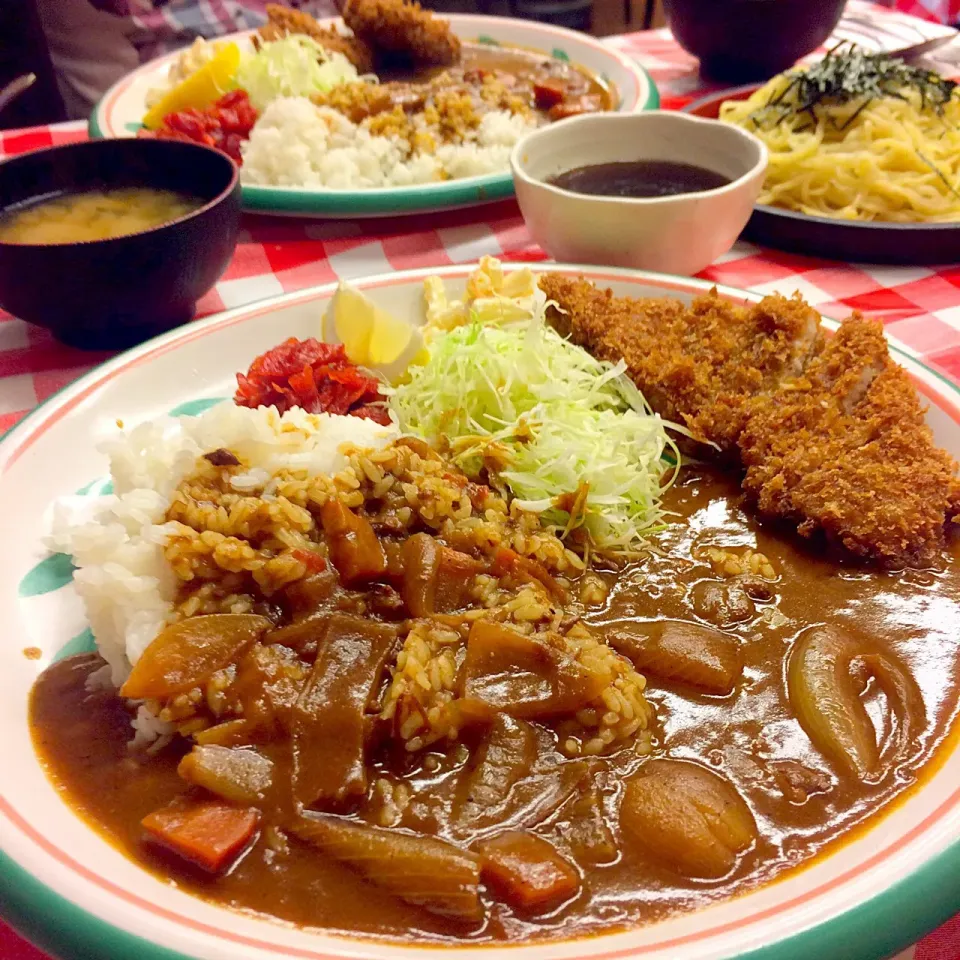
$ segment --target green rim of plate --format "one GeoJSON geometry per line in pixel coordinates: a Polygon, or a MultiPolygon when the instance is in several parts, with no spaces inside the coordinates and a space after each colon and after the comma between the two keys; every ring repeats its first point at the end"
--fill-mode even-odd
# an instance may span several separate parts
{"type": "MultiPolygon", "coordinates": [[[[349,216],[387,216],[485,204],[509,198],[515,194],[512,173],[506,172],[416,186],[344,191],[298,188],[241,185],[243,206],[246,211],[268,213],[349,216]]],[[[645,69],[636,64],[646,83],[646,98],[634,107],[634,112],[657,110],[660,106],[660,96],[654,81],[645,69]]],[[[98,120],[105,97],[93,109],[88,124],[88,134],[91,139],[108,139],[98,120]]]]}
{"type": "MultiPolygon", "coordinates": [[[[960,842],[955,842],[872,898],[814,927],[738,955],[736,960],[808,960],[812,957],[842,958],[846,960],[883,960],[912,945],[960,911],[960,842]]],[[[58,960],[183,960],[197,960],[191,956],[138,937],[83,909],[40,881],[0,849],[0,916],[23,937],[58,960]]],[[[34,419],[60,395],[82,380],[93,379],[103,367],[143,350],[144,343],[108,359],[46,399],[0,436],[1,443],[25,423],[34,419]]],[[[889,350],[919,367],[960,397],[960,387],[944,375],[889,342],[889,350]]],[[[653,284],[658,277],[690,285],[697,290],[712,283],[695,278],[648,274],[643,278],[653,284]]],[[[748,291],[717,284],[719,292],[742,297],[748,291]]],[[[626,280],[633,272],[622,271],[626,280]]]]}
{"type": "Polygon", "coordinates": [[[508,172],[444,182],[406,187],[343,191],[319,190],[243,185],[241,189],[244,209],[249,211],[343,215],[388,215],[494,202],[514,196],[513,176],[508,172]]]}
{"type": "MultiPolygon", "coordinates": [[[[960,906],[960,844],[955,844],[874,898],[812,929],[740,955],[736,960],[808,960],[812,957],[839,958],[846,960],[884,960],[909,946],[950,918],[960,906]]],[[[175,960],[197,959],[132,934],[94,916],[37,880],[7,855],[0,851],[0,912],[16,931],[40,949],[61,960],[175,960]]]]}

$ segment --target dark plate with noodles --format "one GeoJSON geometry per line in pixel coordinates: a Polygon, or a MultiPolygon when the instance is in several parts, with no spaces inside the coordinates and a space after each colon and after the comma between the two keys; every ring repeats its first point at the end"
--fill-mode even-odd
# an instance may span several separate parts
{"type": "Polygon", "coordinates": [[[744,238],[762,244],[830,259],[901,264],[925,264],[960,261],[960,176],[955,168],[959,153],[946,142],[956,136],[955,115],[960,115],[960,93],[953,82],[888,57],[865,56],[855,51],[830,55],[813,68],[782,75],[767,83],[717,91],[687,106],[684,111],[703,117],[722,118],[751,130],[765,140],[773,156],[761,200],[744,232],[744,238]],[[873,74],[866,92],[842,88],[849,75],[861,76],[865,69],[873,74]],[[918,137],[944,156],[915,147],[918,137]]]}

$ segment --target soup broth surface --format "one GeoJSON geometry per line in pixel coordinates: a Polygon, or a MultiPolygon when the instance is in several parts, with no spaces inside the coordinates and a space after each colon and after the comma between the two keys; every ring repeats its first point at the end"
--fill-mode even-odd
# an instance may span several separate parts
{"type": "Polygon", "coordinates": [[[13,244],[40,245],[66,244],[102,240],[143,232],[180,218],[200,208],[205,201],[173,191],[142,187],[125,187],[108,190],[96,190],[64,194],[20,205],[0,213],[0,242],[13,244]]]}

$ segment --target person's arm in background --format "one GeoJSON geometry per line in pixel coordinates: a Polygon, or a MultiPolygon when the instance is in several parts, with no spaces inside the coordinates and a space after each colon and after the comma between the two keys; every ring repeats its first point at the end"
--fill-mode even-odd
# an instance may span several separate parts
{"type": "Polygon", "coordinates": [[[69,115],[77,120],[88,116],[93,105],[112,84],[139,64],[137,53],[130,41],[130,35],[134,28],[130,17],[119,16],[96,9],[88,0],[36,0],[38,12],[57,77],[58,85],[69,115]]]}
{"type": "MultiPolygon", "coordinates": [[[[71,116],[86,117],[94,104],[113,83],[140,63],[190,44],[198,37],[213,39],[233,32],[259,27],[266,19],[265,0],[134,0],[36,0],[60,87],[71,116]]],[[[297,3],[289,3],[320,17],[336,15],[334,0],[302,0],[297,3]]],[[[0,5],[11,1],[0,0],[0,5]]]]}
{"type": "Polygon", "coordinates": [[[0,114],[0,128],[11,128],[56,122],[66,119],[66,113],[57,85],[53,66],[38,15],[34,0],[0,0],[0,87],[23,74],[34,73],[37,79],[33,86],[23,93],[0,114]]]}
{"type": "MultiPolygon", "coordinates": [[[[149,11],[135,13],[132,18],[138,30],[131,38],[139,53],[141,61],[149,60],[164,53],[189,45],[198,37],[211,40],[229,33],[260,27],[266,20],[266,6],[268,2],[277,2],[281,5],[296,7],[319,17],[337,16],[337,9],[333,0],[220,0],[214,3],[197,0],[154,0],[149,11]]],[[[121,4],[126,0],[94,0],[106,6],[121,4]]]]}

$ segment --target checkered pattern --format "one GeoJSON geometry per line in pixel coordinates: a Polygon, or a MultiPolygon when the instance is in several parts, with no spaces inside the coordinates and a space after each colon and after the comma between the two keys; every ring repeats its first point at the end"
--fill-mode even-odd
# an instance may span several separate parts
{"type": "MultiPolygon", "coordinates": [[[[469,262],[485,254],[530,261],[543,261],[544,253],[533,244],[512,200],[472,210],[394,220],[310,222],[247,216],[235,255],[223,278],[198,306],[199,316],[324,282],[414,267],[469,262]]],[[[707,279],[761,293],[798,291],[825,315],[841,319],[856,309],[880,318],[910,352],[955,380],[960,380],[960,266],[892,267],[839,264],[740,244],[700,274],[707,279]]],[[[0,314],[0,431],[14,424],[24,413],[104,358],[60,345],[44,331],[0,314]]],[[[610,38],[610,44],[633,55],[655,78],[665,107],[678,108],[709,91],[697,75],[697,62],[680,49],[666,30],[610,38]]],[[[83,124],[65,124],[50,128],[0,132],[0,156],[85,139],[83,124]]],[[[898,960],[958,960],[960,956],[960,916],[902,955],[898,960]]],[[[5,960],[45,960],[41,955],[0,924],[0,956],[5,960]]],[[[851,0],[848,9],[878,19],[895,16],[858,0],[851,0]]],[[[934,0],[899,0],[899,6],[925,6],[932,16],[948,4],[934,0]]],[[[949,15],[957,18],[960,0],[949,0],[949,15]]]]}
{"type": "Polygon", "coordinates": [[[897,6],[901,11],[923,19],[948,24],[960,24],[960,0],[900,0],[897,6]]]}
{"type": "MultiPolygon", "coordinates": [[[[261,25],[266,19],[266,0],[99,0],[95,3],[118,15],[130,15],[132,24],[136,31],[134,39],[141,61],[151,59],[169,50],[183,46],[190,38],[199,36],[209,39],[261,25]]],[[[287,0],[285,5],[297,7],[318,17],[336,16],[338,10],[332,0],[287,0]]]]}

